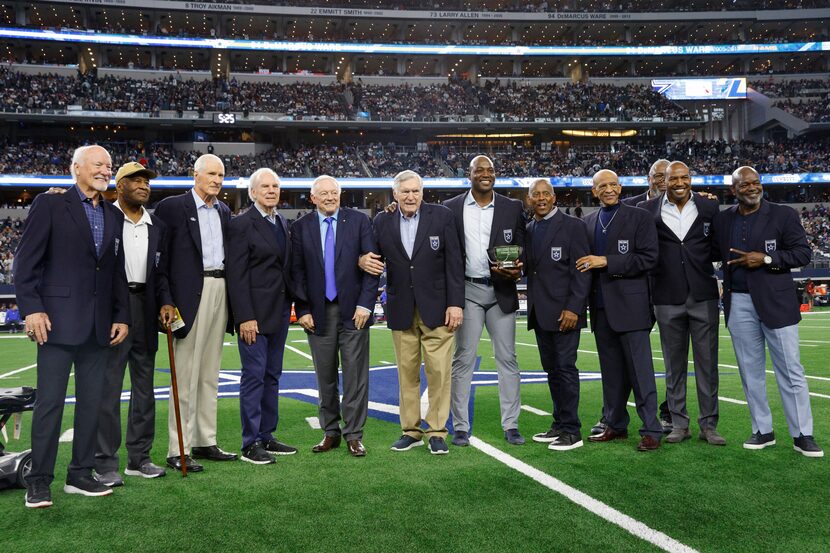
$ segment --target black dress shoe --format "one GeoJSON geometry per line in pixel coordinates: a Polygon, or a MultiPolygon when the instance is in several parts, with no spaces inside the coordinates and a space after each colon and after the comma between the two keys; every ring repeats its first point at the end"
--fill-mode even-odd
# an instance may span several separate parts
{"type": "MultiPolygon", "coordinates": [[[[185,465],[188,472],[200,472],[204,470],[203,466],[201,464],[197,463],[187,454],[185,457],[185,465]]],[[[176,470],[181,471],[181,456],[176,456],[174,457],[168,457],[166,460],[167,466],[171,468],[176,470]]]]}
{"type": "Polygon", "coordinates": [[[201,447],[192,447],[192,453],[193,457],[199,459],[205,459],[213,461],[232,461],[238,458],[236,454],[223,451],[216,444],[211,446],[201,447]]]}

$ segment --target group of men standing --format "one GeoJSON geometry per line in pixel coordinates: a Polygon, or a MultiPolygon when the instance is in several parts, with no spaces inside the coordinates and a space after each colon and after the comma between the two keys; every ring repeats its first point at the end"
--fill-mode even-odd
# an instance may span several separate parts
{"type": "Polygon", "coordinates": [[[679,443],[691,436],[685,402],[689,338],[693,346],[701,439],[715,446],[727,443],[718,432],[718,291],[712,261],[724,260],[723,302],[752,419],[752,436],[743,446],[755,450],[775,444],[765,386],[765,343],[770,351],[795,449],[810,457],[824,454],[813,440],[809,398],[798,351],[798,301],[789,270],[807,264],[811,254],[795,211],[763,200],[759,175],[749,166],[734,171],[732,187],[739,204],[720,213],[717,202],[692,192],[689,168],[681,162],[658,161],[649,175],[663,174],[664,190],[634,207],[621,201],[618,175],[606,169],[594,175],[592,192],[602,206],[583,221],[559,211],[551,182],[540,178],[529,188],[530,222],[525,221],[523,203],[495,192],[495,167],[485,155],[470,161],[470,189],[440,205],[423,202],[423,181],[417,173],[405,170],[393,178],[395,208],[370,219],[362,212],[340,206],[340,183],[323,174],[312,183],[311,199],[317,209],[289,227],[278,211],[280,177],[265,167],[249,177],[251,208],[236,218],[218,197],[224,177],[223,161],[209,153],[195,161],[193,189],[161,201],[152,216],[145,208],[155,173],[132,161],[116,172],[117,203],[102,198],[112,176],[112,160],[104,148],[89,145],[74,152],[71,170],[77,184],[62,194],[41,194],[33,204],[15,260],[17,293],[28,336],[38,343],[38,400],[33,417],[32,461],[25,506],[49,507],[60,425],[70,369],[74,366],[76,379],[75,432],[65,491],[90,496],[108,495],[119,484],[120,394],[128,363],[132,385],[126,439],[127,475],[155,478],[166,472],[148,457],[154,435],[153,377],[158,325],[173,329],[184,451],[179,450],[174,409],[169,409],[167,467],[198,473],[205,468],[196,460],[233,461],[238,457],[218,447],[216,422],[219,372],[225,333],[236,331],[242,367],[240,387],[241,459],[259,465],[298,450],[276,439],[279,385],[292,301],[309,343],[318,383],[321,441],[311,449],[318,454],[337,449],[345,438],[349,455],[364,457],[363,430],[368,411],[370,333],[379,275],[386,271],[386,313],[399,369],[401,435],[391,449],[404,452],[427,441],[431,454],[447,454],[447,421],[452,414],[453,445],[468,446],[471,439],[470,395],[481,334],[486,327],[496,361],[502,426],[507,443],[519,446],[520,377],[515,348],[518,279],[528,276],[528,327],[534,330],[554,406],[551,428],[532,437],[555,451],[582,447],[577,352],[588,305],[602,373],[603,414],[588,440],[602,442],[626,438],[629,419],[626,404],[632,391],[641,425],[638,451],[658,449],[662,435],[649,333],[657,320],[667,372],[667,403],[673,427],[666,440],[679,443]],[[514,267],[502,267],[490,257],[493,246],[522,246],[514,267]],[[426,373],[428,406],[422,414],[421,361],[426,373]]]}

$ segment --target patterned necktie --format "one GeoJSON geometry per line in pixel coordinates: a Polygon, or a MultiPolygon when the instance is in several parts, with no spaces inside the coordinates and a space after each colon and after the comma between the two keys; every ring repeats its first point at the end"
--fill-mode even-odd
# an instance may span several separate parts
{"type": "Polygon", "coordinates": [[[334,261],[335,253],[335,240],[332,217],[327,217],[325,220],[328,226],[326,231],[324,253],[324,265],[326,288],[326,298],[330,301],[334,301],[337,296],[337,291],[336,287],[334,261]]]}

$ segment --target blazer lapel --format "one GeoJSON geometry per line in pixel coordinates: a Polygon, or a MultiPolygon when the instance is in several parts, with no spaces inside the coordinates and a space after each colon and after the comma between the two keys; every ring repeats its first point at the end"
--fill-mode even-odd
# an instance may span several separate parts
{"type": "Polygon", "coordinates": [[[310,244],[313,249],[314,256],[318,261],[322,270],[325,271],[325,266],[323,254],[324,245],[322,233],[320,227],[319,217],[315,210],[314,216],[309,218],[309,223],[311,236],[311,240],[310,244]]]}
{"type": "MultiPolygon", "coordinates": [[[[492,223],[488,248],[492,248],[495,244],[497,232],[502,231],[507,225],[501,221],[500,216],[503,212],[502,210],[498,209],[500,203],[498,194],[494,192],[493,202],[494,208],[493,219],[492,223]]],[[[512,233],[515,233],[515,229],[512,229],[512,233]]]]}
{"type": "Polygon", "coordinates": [[[203,255],[199,223],[196,205],[191,192],[190,191],[186,193],[184,204],[185,204],[185,215],[187,227],[196,248],[199,253],[200,259],[203,255]]]}
{"type": "MultiPolygon", "coordinates": [[[[110,246],[116,233],[117,225],[123,225],[123,214],[118,210],[119,217],[116,217],[113,209],[108,209],[107,206],[103,206],[104,224],[104,236],[101,248],[101,257],[105,253],[110,246]]],[[[119,244],[119,249],[123,248],[123,244],[119,244]]],[[[103,196],[99,202],[104,202],[103,196]]]]}
{"type": "Polygon", "coordinates": [[[150,276],[155,267],[156,259],[156,252],[158,251],[159,237],[159,231],[155,224],[148,224],[148,244],[147,255],[146,282],[149,282],[150,276]]]}
{"type": "Polygon", "coordinates": [[[625,213],[628,207],[620,202],[618,210],[609,224],[607,228],[606,250],[603,254],[620,254],[618,241],[623,225],[625,225],[627,218],[627,213],[625,213]]]}
{"type": "Polygon", "coordinates": [[[71,216],[75,223],[79,228],[93,256],[98,257],[95,249],[93,237],[89,222],[76,189],[73,187],[65,193],[66,204],[71,216]]]}
{"type": "MultiPolygon", "coordinates": [[[[555,235],[558,231],[562,224],[564,216],[559,208],[551,219],[546,230],[544,243],[547,244],[552,243],[553,239],[555,235]]],[[[538,252],[539,259],[541,259],[541,255],[545,252],[538,252]]]]}
{"type": "Polygon", "coordinates": [[[589,251],[595,255],[604,255],[605,252],[595,252],[596,242],[595,238],[596,232],[597,221],[600,210],[597,209],[586,216],[584,220],[587,228],[589,239],[589,251]]]}
{"type": "Polygon", "coordinates": [[[419,220],[412,252],[412,258],[414,258],[420,247],[420,246],[425,239],[428,233],[428,227],[431,221],[427,204],[422,204],[420,208],[418,216],[419,220]]]}
{"type": "Polygon", "coordinates": [[[289,233],[289,228],[287,223],[284,217],[277,212],[276,217],[277,224],[281,225],[284,234],[285,240],[285,254],[283,260],[283,267],[286,267],[290,258],[291,246],[291,239],[289,233]]]}
{"type": "Polygon", "coordinates": [[[391,214],[389,218],[391,229],[395,244],[399,249],[402,255],[409,257],[403,245],[400,230],[400,220],[402,216],[400,208],[391,214]]]}
{"type": "Polygon", "coordinates": [[[342,251],[347,227],[347,217],[345,212],[341,207],[337,222],[337,228],[335,236],[335,260],[338,260],[342,251]]]}
{"type": "Polygon", "coordinates": [[[749,243],[752,251],[757,251],[767,255],[766,247],[764,241],[764,232],[765,224],[769,219],[769,205],[766,201],[762,199],[761,204],[756,217],[751,228],[751,233],[749,243]]]}

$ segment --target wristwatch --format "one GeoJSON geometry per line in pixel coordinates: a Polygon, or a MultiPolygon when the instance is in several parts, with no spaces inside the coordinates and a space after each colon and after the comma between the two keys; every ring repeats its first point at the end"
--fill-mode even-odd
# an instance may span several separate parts
{"type": "Polygon", "coordinates": [[[771,256],[767,255],[766,254],[763,258],[763,261],[765,265],[771,265],[772,261],[772,260],[771,256]]]}

